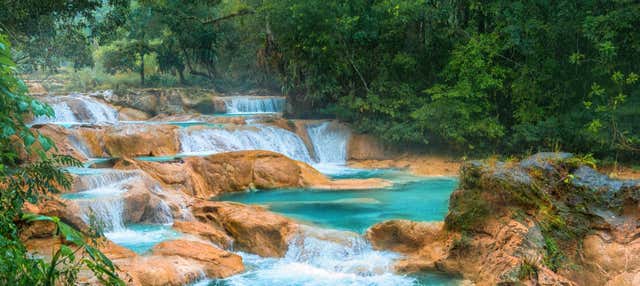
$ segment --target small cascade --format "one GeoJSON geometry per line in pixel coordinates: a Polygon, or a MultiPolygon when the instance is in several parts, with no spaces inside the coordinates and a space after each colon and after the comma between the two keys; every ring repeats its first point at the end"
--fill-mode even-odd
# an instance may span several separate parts
{"type": "Polygon", "coordinates": [[[80,138],[75,135],[72,134],[68,136],[69,141],[74,148],[82,153],[86,158],[90,158],[92,157],[92,153],[87,146],[83,141],[82,138],[80,138]]]}
{"type": "Polygon", "coordinates": [[[79,192],[62,195],[64,198],[76,201],[80,207],[82,219],[88,224],[94,223],[101,227],[105,232],[116,231],[122,231],[125,229],[124,208],[125,203],[122,195],[128,191],[127,184],[135,179],[141,179],[141,173],[138,171],[102,170],[101,171],[77,176],[74,182],[74,189],[79,190],[79,192]]]}
{"type": "Polygon", "coordinates": [[[307,131],[316,155],[318,163],[341,164],[345,164],[347,157],[347,145],[351,134],[349,129],[345,126],[334,122],[321,122],[323,123],[308,126],[307,131]]]}
{"type": "Polygon", "coordinates": [[[150,223],[169,225],[173,224],[173,216],[170,208],[168,204],[164,201],[160,201],[153,213],[153,215],[149,220],[150,223]]]}
{"type": "Polygon", "coordinates": [[[110,123],[117,122],[118,116],[118,112],[112,107],[89,96],[78,94],[72,94],[72,95],[48,97],[43,100],[53,108],[55,115],[51,118],[44,116],[37,117],[32,124],[55,123],[65,123],[69,124],[86,123],[110,123]]]}
{"type": "Polygon", "coordinates": [[[312,161],[307,148],[301,138],[294,133],[284,129],[271,126],[261,125],[257,125],[247,128],[232,130],[214,128],[204,129],[187,129],[181,130],[180,137],[181,148],[183,153],[191,154],[196,153],[216,153],[245,150],[265,150],[277,152],[299,161],[310,162],[312,161]]]}
{"type": "Polygon", "coordinates": [[[108,197],[110,198],[92,199],[86,199],[78,200],[78,204],[81,209],[81,218],[88,224],[94,223],[106,232],[116,232],[125,230],[125,225],[123,216],[124,214],[124,200],[120,197],[108,197]]]}
{"type": "Polygon", "coordinates": [[[245,96],[232,96],[224,98],[224,101],[226,109],[226,113],[233,114],[247,114],[270,113],[276,113],[284,111],[285,97],[275,97],[245,96]]]}
{"type": "Polygon", "coordinates": [[[117,187],[129,182],[129,181],[142,176],[141,172],[137,170],[133,171],[113,170],[102,170],[91,174],[91,173],[80,176],[78,176],[74,182],[74,188],[80,192],[87,194],[95,195],[103,193],[108,196],[109,194],[108,190],[118,189],[117,187]]]}
{"type": "Polygon", "coordinates": [[[399,256],[393,253],[373,250],[369,243],[360,236],[352,232],[329,230],[303,226],[299,235],[290,242],[288,251],[283,259],[270,259],[242,253],[243,259],[249,270],[245,273],[227,278],[222,281],[224,285],[305,285],[309,284],[316,285],[415,285],[415,278],[394,274],[393,270],[394,260],[399,256]]]}

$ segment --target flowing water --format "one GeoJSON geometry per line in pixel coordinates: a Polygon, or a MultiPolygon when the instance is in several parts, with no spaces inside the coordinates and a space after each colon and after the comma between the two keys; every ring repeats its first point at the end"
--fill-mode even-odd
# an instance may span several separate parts
{"type": "Polygon", "coordinates": [[[53,123],[67,125],[73,124],[92,123],[115,123],[118,119],[118,112],[111,106],[87,95],[75,94],[62,96],[54,96],[46,98],[44,101],[50,105],[54,111],[54,116],[50,118],[45,116],[36,117],[32,124],[53,123]]]}
{"type": "Polygon", "coordinates": [[[254,125],[256,126],[243,127],[233,130],[214,128],[182,129],[180,135],[181,151],[186,154],[195,154],[202,153],[209,154],[233,151],[248,150],[266,150],[280,153],[294,159],[306,162],[312,162],[308,149],[300,137],[293,133],[284,129],[276,127],[264,125],[254,125]]]}
{"type": "Polygon", "coordinates": [[[125,219],[125,200],[124,195],[128,192],[129,185],[137,180],[142,180],[142,173],[138,171],[126,171],[107,169],[78,168],[69,170],[77,176],[74,182],[74,189],[79,192],[63,194],[62,198],[76,202],[80,208],[80,217],[88,224],[99,226],[104,232],[105,236],[116,243],[129,248],[136,252],[142,253],[148,250],[156,244],[166,240],[181,236],[169,226],[174,222],[169,207],[165,202],[160,202],[149,221],[156,224],[138,225],[127,225],[125,219]]]}
{"type": "Polygon", "coordinates": [[[285,101],[284,97],[279,97],[241,96],[232,96],[224,98],[225,105],[227,114],[250,114],[273,113],[278,113],[284,110],[285,101]]]}
{"type": "MultiPolygon", "coordinates": [[[[283,112],[285,98],[236,96],[224,99],[228,113],[247,116],[247,125],[235,128],[198,121],[161,122],[151,121],[118,122],[115,109],[91,97],[82,95],[52,97],[49,101],[55,111],[55,118],[36,118],[35,123],[53,122],[65,125],[94,123],[145,124],[171,124],[179,126],[180,154],[165,156],[136,158],[140,160],[163,162],[190,156],[196,156],[242,150],[269,150],[306,162],[333,178],[382,178],[394,182],[392,187],[382,189],[333,191],[306,189],[285,189],[236,193],[227,195],[219,199],[266,206],[271,210],[296,219],[302,223],[301,231],[291,242],[284,258],[265,258],[241,252],[246,269],[244,273],[224,279],[201,281],[195,285],[458,285],[460,280],[438,274],[430,273],[408,276],[393,273],[393,266],[399,255],[391,252],[374,250],[361,234],[371,226],[387,219],[408,219],[422,221],[441,221],[447,212],[448,198],[457,183],[455,178],[431,178],[417,177],[398,170],[368,170],[347,168],[347,148],[351,133],[347,126],[331,121],[308,122],[306,129],[310,147],[297,134],[278,127],[261,124],[261,119],[251,114],[283,112]]],[[[149,180],[143,172],[88,168],[88,166],[108,166],[114,162],[109,158],[90,159],[83,168],[68,168],[75,177],[74,188],[77,192],[62,195],[80,205],[81,217],[88,223],[93,222],[103,227],[107,238],[140,254],[147,253],[157,243],[167,240],[188,237],[170,228],[174,219],[167,203],[159,203],[146,224],[128,224],[126,220],[126,196],[133,184],[141,184],[140,180],[149,180]]],[[[81,138],[71,137],[71,143],[87,157],[91,155],[81,138]]],[[[144,185],[153,193],[163,192],[158,184],[144,185]]],[[[193,219],[185,204],[179,218],[193,219]]]]}
{"type": "Polygon", "coordinates": [[[291,241],[286,255],[282,258],[263,258],[253,254],[240,253],[247,269],[243,274],[237,275],[224,279],[203,281],[196,284],[202,286],[269,285],[325,285],[330,286],[343,285],[456,285],[460,282],[450,277],[434,274],[429,274],[418,276],[409,276],[392,273],[394,262],[400,256],[391,252],[373,250],[370,244],[360,236],[351,232],[339,231],[310,227],[302,227],[301,233],[291,241]]]}

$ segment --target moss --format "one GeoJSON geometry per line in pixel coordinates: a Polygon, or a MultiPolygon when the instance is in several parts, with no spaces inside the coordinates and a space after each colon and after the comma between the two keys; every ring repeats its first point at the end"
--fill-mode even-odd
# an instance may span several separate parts
{"type": "Polygon", "coordinates": [[[544,265],[554,272],[556,272],[563,266],[566,259],[565,255],[560,249],[555,239],[549,235],[544,235],[545,247],[545,255],[543,260],[544,265]]]}
{"type": "Polygon", "coordinates": [[[451,249],[453,253],[455,253],[459,255],[467,251],[471,246],[471,238],[469,234],[467,232],[463,231],[461,234],[461,236],[453,241],[451,249]]]}
{"type": "Polygon", "coordinates": [[[445,222],[448,229],[460,231],[473,231],[473,228],[483,222],[490,212],[490,207],[486,200],[481,197],[479,190],[473,190],[471,191],[467,191],[453,199],[451,204],[452,206],[449,213],[445,219],[445,222]]]}
{"type": "Polygon", "coordinates": [[[529,259],[525,258],[521,264],[519,266],[517,273],[517,277],[520,281],[531,280],[537,277],[538,271],[538,267],[532,259],[529,259]]]}

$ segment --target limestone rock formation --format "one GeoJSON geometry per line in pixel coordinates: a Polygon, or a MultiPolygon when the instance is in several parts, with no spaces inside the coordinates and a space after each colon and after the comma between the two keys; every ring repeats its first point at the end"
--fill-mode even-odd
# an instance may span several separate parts
{"type": "Polygon", "coordinates": [[[514,284],[522,283],[536,285],[635,285],[640,279],[640,259],[635,258],[640,244],[638,222],[640,218],[640,182],[614,180],[593,170],[585,160],[564,154],[538,154],[520,162],[470,162],[463,165],[460,186],[451,196],[449,213],[442,228],[434,224],[402,221],[387,221],[374,226],[366,233],[375,248],[397,250],[408,255],[395,266],[401,271],[438,270],[461,275],[479,285],[514,284]]]}
{"type": "Polygon", "coordinates": [[[178,153],[180,145],[176,133],[177,126],[167,125],[121,125],[113,127],[106,131],[104,138],[104,144],[107,151],[111,156],[116,157],[156,156],[171,155],[178,153]]]}
{"type": "Polygon", "coordinates": [[[194,235],[202,239],[210,241],[224,249],[228,248],[233,244],[233,240],[223,229],[214,227],[212,224],[209,224],[198,221],[174,221],[173,226],[174,229],[183,233],[188,234],[194,235]]]}
{"type": "Polygon", "coordinates": [[[228,202],[199,201],[194,204],[191,209],[195,217],[200,221],[225,230],[234,240],[234,249],[254,253],[266,257],[283,257],[287,250],[289,241],[297,229],[297,224],[291,220],[282,216],[272,213],[258,206],[252,206],[228,202]]]}
{"type": "Polygon", "coordinates": [[[176,256],[196,261],[198,264],[202,265],[207,276],[211,278],[224,278],[244,271],[244,267],[242,263],[242,258],[237,255],[215,247],[209,244],[195,241],[180,240],[164,241],[156,245],[152,251],[153,255],[166,256],[176,256]]]}
{"type": "Polygon", "coordinates": [[[245,270],[241,257],[235,254],[217,248],[211,245],[202,242],[181,240],[174,240],[160,243],[153,248],[151,255],[129,257],[122,259],[115,259],[114,263],[131,278],[127,285],[159,286],[164,285],[187,285],[207,276],[213,278],[223,278],[240,273],[245,270]]]}

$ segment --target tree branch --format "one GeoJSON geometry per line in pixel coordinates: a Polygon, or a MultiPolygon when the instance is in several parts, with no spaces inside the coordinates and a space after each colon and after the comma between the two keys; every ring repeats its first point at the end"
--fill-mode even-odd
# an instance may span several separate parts
{"type": "Polygon", "coordinates": [[[243,16],[256,13],[252,10],[251,9],[245,8],[233,13],[214,19],[208,20],[203,22],[203,24],[211,24],[215,25],[220,22],[229,19],[236,17],[243,16]]]}

